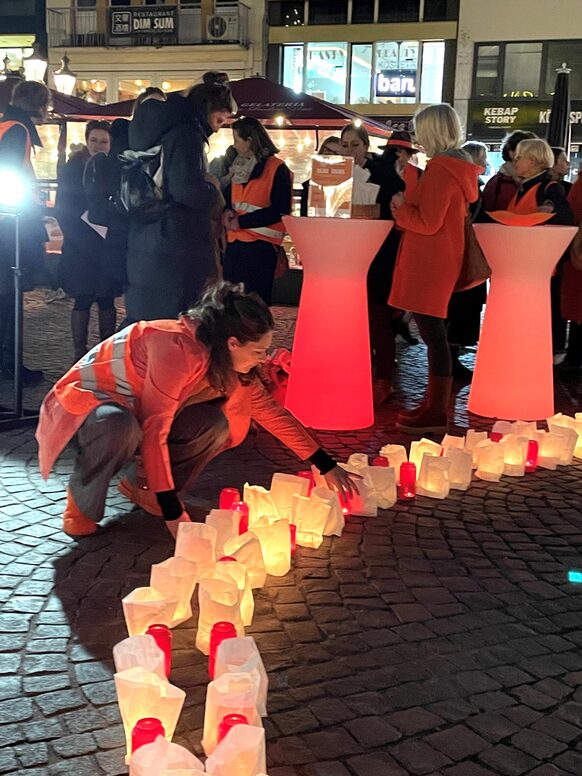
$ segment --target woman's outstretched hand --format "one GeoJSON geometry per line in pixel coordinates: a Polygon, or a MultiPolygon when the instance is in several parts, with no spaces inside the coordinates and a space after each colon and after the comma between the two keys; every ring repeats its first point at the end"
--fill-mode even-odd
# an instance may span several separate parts
{"type": "Polygon", "coordinates": [[[336,465],[333,469],[323,476],[329,488],[338,492],[340,496],[347,498],[354,495],[354,493],[359,494],[359,490],[357,485],[357,481],[363,478],[359,475],[351,473],[336,465]]]}

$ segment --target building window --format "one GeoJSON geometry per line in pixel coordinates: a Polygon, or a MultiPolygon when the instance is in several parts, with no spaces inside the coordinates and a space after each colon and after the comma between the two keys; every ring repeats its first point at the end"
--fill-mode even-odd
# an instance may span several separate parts
{"type": "Polygon", "coordinates": [[[582,99],[582,47],[579,41],[566,43],[561,42],[547,44],[547,52],[544,83],[546,95],[553,95],[557,75],[556,70],[564,64],[573,71],[569,75],[570,95],[572,99],[582,99]]]}
{"type": "Polygon", "coordinates": [[[302,92],[303,88],[304,48],[303,44],[295,44],[293,45],[287,45],[283,46],[283,85],[297,92],[302,92]]]}
{"type": "Polygon", "coordinates": [[[497,96],[498,90],[500,45],[479,45],[477,51],[477,57],[474,94],[478,97],[493,97],[497,96]]]}
{"type": "Polygon", "coordinates": [[[372,23],[374,19],[374,0],[353,0],[352,5],[352,23],[372,23]]]}
{"type": "Polygon", "coordinates": [[[370,103],[370,99],[372,78],[372,60],[373,44],[353,44],[352,48],[350,80],[350,89],[349,100],[350,104],[363,104],[370,103]]]}
{"type": "Polygon", "coordinates": [[[346,103],[347,62],[348,43],[344,42],[326,42],[324,43],[308,43],[305,85],[305,91],[310,94],[332,103],[339,104],[346,103]]]}
{"type": "Polygon", "coordinates": [[[268,2],[268,20],[270,25],[275,26],[283,26],[287,27],[294,26],[299,26],[304,24],[304,4],[303,0],[290,1],[280,2],[268,2]]]}
{"type": "Polygon", "coordinates": [[[151,85],[151,81],[148,79],[122,79],[118,81],[118,100],[120,101],[134,99],[142,93],[145,89],[151,85]]]}
{"type": "Polygon", "coordinates": [[[417,103],[418,59],[419,45],[418,41],[384,41],[375,43],[374,72],[374,102],[379,104],[386,103],[417,103]]]}
{"type": "Polygon", "coordinates": [[[442,99],[443,78],[444,72],[445,45],[444,41],[432,41],[423,43],[422,54],[422,70],[420,100],[421,103],[440,103],[442,99]]]}
{"type": "Polygon", "coordinates": [[[459,0],[425,0],[423,21],[440,21],[457,20],[459,11],[459,0]]]}
{"type": "Polygon", "coordinates": [[[309,24],[313,25],[320,24],[343,24],[347,23],[347,18],[348,4],[347,0],[310,0],[309,5],[309,24]]]}
{"type": "Polygon", "coordinates": [[[107,104],[107,81],[100,79],[86,79],[77,77],[75,92],[76,96],[84,99],[88,102],[99,104],[107,104]]]}
{"type": "Polygon", "coordinates": [[[379,11],[378,22],[419,21],[420,0],[379,0],[378,5],[379,11]]]}
{"type": "Polygon", "coordinates": [[[76,0],[76,4],[77,8],[95,8],[96,4],[96,0],[76,0]]]}
{"type": "Polygon", "coordinates": [[[511,43],[506,45],[503,85],[503,97],[535,97],[539,95],[539,89],[543,43],[537,43],[525,42],[523,43],[511,43]]]}

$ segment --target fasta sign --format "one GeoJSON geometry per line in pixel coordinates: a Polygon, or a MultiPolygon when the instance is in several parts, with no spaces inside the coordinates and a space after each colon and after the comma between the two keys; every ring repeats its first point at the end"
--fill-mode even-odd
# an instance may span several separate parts
{"type": "Polygon", "coordinates": [[[405,71],[383,70],[375,75],[375,95],[378,97],[416,97],[416,71],[405,71]]]}

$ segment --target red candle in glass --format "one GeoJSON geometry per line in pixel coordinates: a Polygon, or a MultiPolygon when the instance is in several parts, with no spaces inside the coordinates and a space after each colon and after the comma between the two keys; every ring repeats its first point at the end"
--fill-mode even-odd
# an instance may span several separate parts
{"type": "Polygon", "coordinates": [[[137,721],[132,731],[131,742],[131,751],[132,753],[142,746],[154,742],[158,736],[165,737],[165,730],[160,720],[156,718],[151,717],[149,718],[143,718],[137,721]]]}
{"type": "Polygon", "coordinates": [[[398,495],[400,500],[414,499],[416,495],[416,464],[409,462],[403,462],[400,467],[400,483],[398,489],[398,495]]]}
{"type": "Polygon", "coordinates": [[[249,523],[249,509],[247,504],[243,501],[236,501],[238,502],[233,502],[230,508],[231,509],[240,513],[241,515],[239,522],[239,536],[248,531],[249,523]]]}
{"type": "Polygon", "coordinates": [[[351,514],[349,501],[348,497],[340,493],[338,493],[342,510],[343,516],[348,516],[351,514]]]}
{"type": "Polygon", "coordinates": [[[237,562],[237,559],[231,556],[224,556],[219,559],[219,562],[237,562]]]}
{"type": "Polygon", "coordinates": [[[214,624],[211,630],[210,639],[209,668],[209,675],[211,679],[214,679],[215,664],[217,651],[219,644],[223,641],[230,638],[237,638],[237,633],[235,627],[232,623],[224,621],[219,621],[214,624]]]}
{"type": "Polygon", "coordinates": [[[164,654],[165,662],[165,674],[169,677],[171,669],[172,655],[172,641],[173,635],[171,630],[166,625],[160,624],[152,624],[147,629],[146,634],[151,635],[164,654]]]}
{"type": "Polygon", "coordinates": [[[296,534],[297,526],[294,524],[290,523],[289,526],[290,533],[291,549],[291,554],[294,554],[296,550],[296,534]]]}
{"type": "Polygon", "coordinates": [[[389,459],[383,456],[377,456],[373,459],[372,464],[372,466],[381,467],[389,467],[389,459]]]}
{"type": "Polygon", "coordinates": [[[500,432],[495,432],[491,431],[489,435],[489,438],[491,442],[500,442],[504,435],[500,432]]]}
{"type": "Polygon", "coordinates": [[[526,458],[525,471],[529,473],[536,471],[537,466],[538,462],[539,444],[536,440],[529,440],[526,454],[526,458]]]}
{"type": "Polygon", "coordinates": [[[236,502],[240,502],[240,493],[238,489],[228,487],[230,488],[223,488],[220,493],[219,500],[219,508],[227,510],[232,509],[232,505],[236,502]]]}
{"type": "Polygon", "coordinates": [[[303,470],[296,472],[296,476],[309,480],[310,483],[308,491],[308,495],[314,487],[314,479],[313,474],[311,470],[303,470]]]}
{"type": "Polygon", "coordinates": [[[235,725],[242,724],[248,724],[247,718],[245,715],[233,713],[224,716],[218,727],[218,742],[222,741],[227,734],[235,725]]]}

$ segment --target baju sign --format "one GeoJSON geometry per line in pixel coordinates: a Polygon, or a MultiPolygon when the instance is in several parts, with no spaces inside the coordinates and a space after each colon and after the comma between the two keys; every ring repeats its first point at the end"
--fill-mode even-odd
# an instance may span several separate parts
{"type": "Polygon", "coordinates": [[[110,8],[110,35],[115,38],[126,37],[145,36],[158,39],[163,37],[167,43],[169,38],[177,43],[178,21],[177,7],[163,6],[149,7],[137,7],[110,8]]]}
{"type": "MultiPolygon", "coordinates": [[[[500,101],[471,100],[468,119],[468,135],[477,139],[494,141],[502,139],[506,133],[519,129],[534,132],[543,138],[547,132],[551,111],[551,101],[537,100],[514,100],[508,99],[500,101]]],[[[570,120],[572,128],[572,141],[577,142],[582,142],[582,101],[572,101],[571,105],[570,120]]]]}

